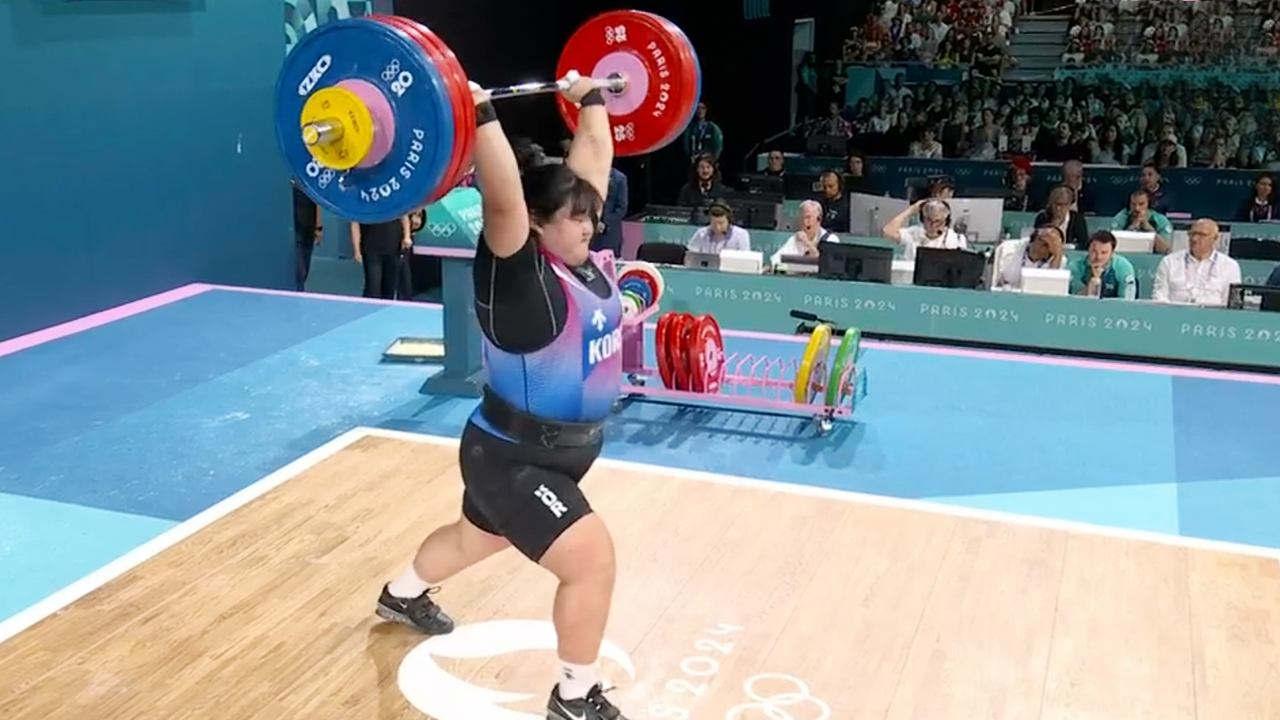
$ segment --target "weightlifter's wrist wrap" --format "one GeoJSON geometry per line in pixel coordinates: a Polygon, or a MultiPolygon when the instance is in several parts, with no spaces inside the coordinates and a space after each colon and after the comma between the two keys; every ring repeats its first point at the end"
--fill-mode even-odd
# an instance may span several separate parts
{"type": "Polygon", "coordinates": [[[492,102],[487,101],[476,105],[476,126],[479,127],[497,120],[496,111],[492,102]]]}
{"type": "Polygon", "coordinates": [[[605,104],[605,100],[601,90],[597,88],[592,90],[582,97],[579,105],[584,108],[589,106],[605,104]]]}

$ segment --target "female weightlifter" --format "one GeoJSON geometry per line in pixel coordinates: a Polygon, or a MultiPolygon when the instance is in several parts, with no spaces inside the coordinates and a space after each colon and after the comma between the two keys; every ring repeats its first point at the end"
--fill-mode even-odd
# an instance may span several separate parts
{"type": "Polygon", "coordinates": [[[460,519],[429,534],[404,574],[384,587],[376,609],[379,616],[435,635],[453,631],[453,621],[429,596],[442,581],[511,545],[559,579],[553,610],[562,672],[548,702],[547,720],[627,720],[605,696],[595,668],[609,613],[615,579],[615,554],[610,534],[577,485],[601,452],[604,421],[621,389],[621,304],[617,286],[589,257],[589,246],[606,195],[613,157],[611,127],[601,91],[588,79],[578,79],[563,95],[580,106],[578,126],[565,163],[530,163],[523,173],[486,93],[472,83],[478,118],[474,157],[485,225],[474,263],[475,309],[483,333],[486,382],[481,402],[461,435],[460,466],[465,489],[460,519]]]}

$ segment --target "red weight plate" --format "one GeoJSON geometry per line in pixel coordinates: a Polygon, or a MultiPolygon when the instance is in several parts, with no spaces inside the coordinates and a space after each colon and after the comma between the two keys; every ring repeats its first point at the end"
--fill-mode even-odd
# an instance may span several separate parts
{"type": "Polygon", "coordinates": [[[686,313],[682,313],[677,316],[671,332],[671,343],[674,374],[675,389],[683,391],[691,391],[691,368],[689,354],[690,339],[694,322],[692,316],[686,313]]]}
{"type": "Polygon", "coordinates": [[[689,92],[679,97],[676,104],[676,110],[685,120],[676,125],[664,146],[673,142],[685,131],[694,114],[695,106],[699,102],[700,82],[700,70],[696,53],[693,49],[691,42],[678,26],[662,17],[649,13],[645,13],[668,28],[671,33],[680,40],[680,52],[683,62],[682,67],[689,92]]]}
{"type": "Polygon", "coordinates": [[[719,326],[715,319],[709,315],[697,317],[692,326],[688,351],[691,368],[691,389],[695,392],[711,394],[719,394],[726,370],[723,342],[719,326]]]}
{"type": "Polygon", "coordinates": [[[422,32],[428,40],[435,43],[438,51],[444,59],[448,72],[457,88],[457,96],[461,112],[458,133],[463,140],[458,157],[459,162],[455,172],[449,176],[449,181],[440,194],[441,198],[461,183],[462,178],[470,168],[475,139],[476,115],[475,105],[471,92],[468,79],[456,55],[442,39],[427,27],[420,26],[422,32]]]}
{"type": "MultiPolygon", "coordinates": [[[[557,68],[557,78],[575,70],[585,76],[606,77],[616,72],[628,76],[629,88],[619,95],[605,94],[613,130],[615,154],[622,156],[640,155],[659,149],[685,128],[689,116],[680,112],[681,104],[697,91],[689,82],[689,59],[685,40],[655,16],[640,11],[622,10],[604,13],[589,20],[573,34],[562,52],[557,68]]],[[[577,108],[561,95],[556,98],[561,114],[572,132],[577,126],[577,108]]]]}
{"type": "Polygon", "coordinates": [[[404,17],[378,15],[376,20],[400,29],[411,37],[424,51],[444,80],[452,104],[455,127],[455,138],[449,163],[440,184],[423,202],[428,205],[437,201],[457,185],[470,159],[470,144],[474,138],[475,116],[474,103],[464,75],[456,58],[439,39],[424,26],[404,17]]]}
{"type": "Polygon", "coordinates": [[[657,324],[655,332],[655,352],[659,374],[664,386],[669,389],[674,389],[674,370],[670,350],[670,342],[673,320],[676,316],[672,313],[668,313],[661,316],[657,324]]]}

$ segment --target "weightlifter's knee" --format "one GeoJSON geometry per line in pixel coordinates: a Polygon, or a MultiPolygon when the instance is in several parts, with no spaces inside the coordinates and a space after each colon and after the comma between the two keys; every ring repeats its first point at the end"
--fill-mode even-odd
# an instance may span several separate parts
{"type": "Polygon", "coordinates": [[[562,583],[569,584],[592,582],[611,585],[616,574],[616,557],[612,537],[602,519],[595,512],[582,517],[569,527],[551,544],[540,560],[540,564],[554,574],[562,583]]]}

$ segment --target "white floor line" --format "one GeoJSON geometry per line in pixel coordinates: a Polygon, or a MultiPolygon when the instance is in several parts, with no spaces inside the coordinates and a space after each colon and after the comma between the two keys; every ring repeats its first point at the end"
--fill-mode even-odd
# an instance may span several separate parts
{"type": "Polygon", "coordinates": [[[369,434],[364,428],[357,428],[343,434],[284,466],[258,481],[132,550],[113,561],[14,615],[0,622],[0,645],[44,619],[58,612],[109,582],[211,525],[217,521],[322,462],[369,434]]]}
{"type": "MultiPolygon", "coordinates": [[[[457,447],[459,438],[358,426],[291,462],[260,480],[0,623],[0,645],[106,584],[338,453],[365,436],[457,447]]],[[[1261,547],[993,511],[980,510],[924,501],[881,496],[611,459],[603,457],[597,464],[633,471],[725,485],[944,515],[1034,527],[1280,560],[1280,549],[1261,547]]]]}
{"type": "MultiPolygon", "coordinates": [[[[600,458],[598,464],[608,467],[747,488],[866,504],[874,506],[918,511],[950,516],[1005,523],[1196,549],[1224,552],[1280,560],[1280,549],[1204,539],[1011,513],[970,508],[937,502],[901,498],[757,479],[605,458],[600,458]]],[[[424,443],[457,446],[457,438],[382,429],[368,428],[366,433],[380,437],[424,443]]]]}

